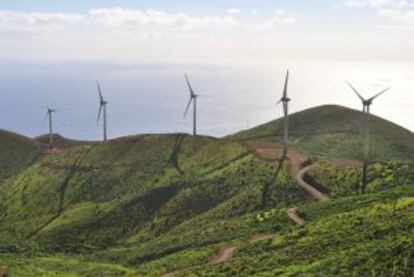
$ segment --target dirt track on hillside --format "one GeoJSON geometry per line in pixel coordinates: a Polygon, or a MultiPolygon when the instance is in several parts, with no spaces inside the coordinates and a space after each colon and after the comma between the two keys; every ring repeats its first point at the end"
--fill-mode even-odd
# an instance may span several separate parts
{"type": "Polygon", "coordinates": [[[292,208],[288,208],[287,213],[288,217],[294,221],[298,226],[304,226],[305,222],[305,220],[300,217],[299,216],[297,213],[298,208],[296,207],[290,207],[292,208]]]}
{"type": "Polygon", "coordinates": [[[329,198],[326,194],[322,193],[316,189],[311,185],[306,182],[303,178],[306,173],[312,166],[307,166],[302,169],[295,175],[295,179],[301,187],[307,191],[309,193],[316,199],[321,202],[325,202],[329,200],[329,198]]]}
{"type": "Polygon", "coordinates": [[[226,246],[218,251],[218,253],[214,255],[210,258],[210,264],[213,265],[219,264],[225,262],[230,259],[233,255],[236,249],[236,247],[232,246],[226,246]]]}
{"type": "MultiPolygon", "coordinates": [[[[320,192],[311,185],[306,182],[303,178],[306,173],[312,166],[308,166],[301,168],[305,161],[304,157],[296,150],[290,149],[288,153],[289,169],[291,176],[296,180],[298,184],[316,199],[319,201],[324,202],[329,200],[328,196],[320,192]]],[[[254,144],[250,145],[255,154],[264,159],[274,158],[281,155],[281,149],[279,145],[266,144],[260,143],[262,144],[254,144]]],[[[231,259],[234,253],[238,249],[234,246],[225,246],[218,251],[217,253],[210,257],[209,262],[210,265],[215,265],[223,263],[231,259]]],[[[305,225],[305,220],[298,215],[298,208],[294,206],[287,209],[287,216],[299,226],[301,227],[305,225]]],[[[273,238],[276,235],[269,233],[259,233],[251,236],[247,239],[250,243],[254,243],[260,241],[273,238]]],[[[170,272],[162,275],[161,277],[172,277],[176,272],[170,272]]]]}

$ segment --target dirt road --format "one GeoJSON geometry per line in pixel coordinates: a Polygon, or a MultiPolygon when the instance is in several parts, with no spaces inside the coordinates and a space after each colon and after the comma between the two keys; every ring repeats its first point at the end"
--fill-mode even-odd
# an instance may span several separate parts
{"type": "Polygon", "coordinates": [[[288,217],[292,219],[298,226],[303,226],[305,223],[304,219],[298,216],[297,211],[297,207],[290,207],[292,208],[288,208],[287,213],[288,217]]]}
{"type": "Polygon", "coordinates": [[[307,166],[300,170],[299,171],[294,177],[298,184],[309,193],[316,199],[319,201],[324,202],[328,201],[330,199],[329,198],[326,194],[322,193],[306,182],[305,182],[303,178],[306,173],[311,167],[312,166],[307,166]]]}
{"type": "Polygon", "coordinates": [[[233,255],[236,249],[236,247],[232,246],[227,246],[221,249],[220,249],[218,253],[210,258],[210,262],[209,263],[213,265],[219,264],[225,262],[230,259],[233,255]]]}

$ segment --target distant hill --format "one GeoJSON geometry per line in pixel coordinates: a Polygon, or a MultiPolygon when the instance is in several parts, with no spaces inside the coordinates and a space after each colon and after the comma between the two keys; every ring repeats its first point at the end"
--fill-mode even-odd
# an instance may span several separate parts
{"type": "MultiPolygon", "coordinates": [[[[289,129],[291,146],[298,149],[311,156],[334,157],[362,159],[362,112],[341,106],[331,105],[325,105],[312,108],[289,115],[289,129]]],[[[414,134],[410,131],[389,121],[371,114],[370,120],[371,146],[372,159],[400,159],[414,161],[414,134]]],[[[283,118],[280,118],[254,128],[237,133],[226,138],[237,140],[244,141],[260,140],[265,141],[271,140],[282,143],[283,127],[283,118]]]]}
{"type": "Polygon", "coordinates": [[[40,155],[40,146],[36,141],[18,134],[0,129],[0,187],[2,181],[7,178],[17,173],[21,170],[28,166],[34,159],[40,155]]]}
{"type": "MultiPolygon", "coordinates": [[[[91,144],[95,142],[90,141],[83,141],[66,138],[58,134],[53,134],[53,137],[54,147],[65,149],[72,147],[87,144],[91,144]]],[[[41,144],[46,146],[49,145],[49,134],[45,134],[34,138],[34,140],[41,143],[41,144]]]]}

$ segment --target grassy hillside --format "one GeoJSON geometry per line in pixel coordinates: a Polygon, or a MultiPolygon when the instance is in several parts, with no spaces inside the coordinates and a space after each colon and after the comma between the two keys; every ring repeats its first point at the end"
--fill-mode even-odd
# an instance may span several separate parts
{"type": "MultiPolygon", "coordinates": [[[[53,134],[53,143],[54,147],[61,149],[65,149],[81,145],[89,144],[93,144],[95,142],[89,141],[81,141],[67,138],[62,136],[58,134],[53,134]]],[[[45,146],[49,146],[50,142],[50,139],[49,134],[44,134],[33,139],[36,141],[45,146]]]]}
{"type": "Polygon", "coordinates": [[[350,197],[324,204],[314,204],[303,207],[303,212],[309,223],[305,228],[285,233],[278,234],[271,240],[250,244],[242,244],[234,257],[225,264],[213,267],[205,264],[196,265],[178,272],[175,276],[411,276],[414,272],[414,240],[412,235],[414,228],[414,189],[413,185],[392,191],[399,197],[394,200],[387,200],[390,194],[384,193],[354,197],[350,197]]]}
{"type": "MultiPolygon", "coordinates": [[[[362,112],[343,107],[332,105],[326,105],[309,109],[289,115],[290,142],[291,146],[310,156],[321,157],[328,157],[332,158],[336,157],[354,159],[362,159],[362,112]]],[[[374,160],[385,160],[390,159],[414,161],[414,137],[413,133],[393,123],[371,114],[370,121],[371,145],[371,158],[374,160]]],[[[281,118],[248,130],[247,130],[228,137],[232,139],[244,141],[275,141],[281,143],[283,132],[283,119],[281,118]]]]}
{"type": "Polygon", "coordinates": [[[40,147],[35,141],[20,135],[4,130],[0,130],[0,186],[3,181],[8,178],[16,174],[21,170],[25,168],[32,162],[40,155],[40,147]]]}
{"type": "Polygon", "coordinates": [[[324,106],[292,115],[291,123],[293,135],[292,146],[315,162],[304,179],[333,198],[329,203],[318,203],[296,183],[290,172],[288,162],[279,160],[280,153],[272,151],[280,146],[280,120],[222,139],[182,134],[133,136],[111,140],[105,143],[78,142],[56,137],[58,152],[42,155],[37,142],[17,136],[0,135],[0,145],[14,145],[9,155],[12,163],[3,161],[10,169],[4,171],[7,176],[0,187],[0,273],[6,265],[11,276],[25,276],[35,273],[39,276],[159,276],[167,272],[176,272],[174,276],[304,276],[312,275],[329,276],[409,276],[413,269],[413,241],[409,235],[413,229],[414,168],[410,154],[414,140],[412,133],[374,116],[375,142],[386,148],[376,152],[378,160],[369,167],[368,195],[357,195],[356,190],[360,177],[359,167],[338,165],[332,158],[356,158],[355,150],[360,147],[358,139],[358,112],[335,106],[324,106]],[[235,255],[226,263],[213,266],[209,262],[218,251],[229,246],[236,247],[235,255]],[[306,223],[302,229],[287,214],[290,206],[296,206],[306,223]],[[274,234],[274,240],[251,242],[250,237],[262,234],[274,234]]]}

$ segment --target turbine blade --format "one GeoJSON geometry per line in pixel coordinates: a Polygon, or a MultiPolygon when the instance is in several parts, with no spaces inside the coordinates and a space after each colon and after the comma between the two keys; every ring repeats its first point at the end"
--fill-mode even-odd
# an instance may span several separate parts
{"type": "Polygon", "coordinates": [[[104,101],[101,90],[99,82],[97,80],[96,84],[97,82],[97,88],[99,96],[101,102],[104,101]]]}
{"type": "Polygon", "coordinates": [[[357,90],[348,82],[347,81],[348,86],[355,92],[362,102],[366,101],[365,100],[357,90]]]}
{"type": "Polygon", "coordinates": [[[278,105],[282,102],[282,99],[281,99],[275,104],[278,105]]]}
{"type": "Polygon", "coordinates": [[[285,79],[285,83],[284,87],[283,98],[287,98],[287,92],[289,77],[289,71],[288,69],[286,75],[285,79]]]}
{"type": "Polygon", "coordinates": [[[373,100],[390,89],[390,87],[389,87],[385,89],[372,97],[367,101],[372,101],[373,100]]]}
{"type": "Polygon", "coordinates": [[[190,93],[191,97],[196,97],[196,96],[192,87],[189,80],[187,75],[185,74],[186,83],[187,83],[190,93]]]}
{"type": "Polygon", "coordinates": [[[103,106],[102,103],[99,107],[99,109],[97,119],[97,124],[98,124],[102,110],[103,106]]]}
{"type": "Polygon", "coordinates": [[[49,116],[49,112],[46,112],[45,116],[43,120],[43,123],[45,123],[49,116]]]}
{"type": "Polygon", "coordinates": [[[191,96],[187,105],[184,113],[183,117],[184,119],[189,109],[191,103],[193,99],[191,96]]]}

